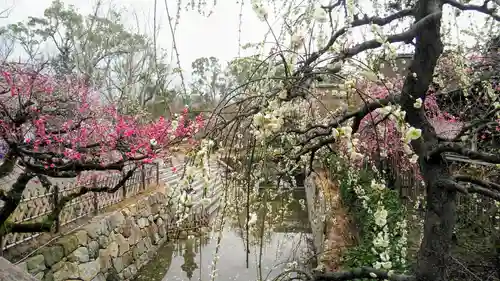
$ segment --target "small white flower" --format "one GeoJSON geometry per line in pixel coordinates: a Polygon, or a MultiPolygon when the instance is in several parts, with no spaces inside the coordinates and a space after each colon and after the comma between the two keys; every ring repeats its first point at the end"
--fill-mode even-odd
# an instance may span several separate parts
{"type": "Polygon", "coordinates": [[[248,224],[251,225],[255,224],[257,221],[257,215],[255,213],[251,213],[250,216],[250,220],[249,218],[248,224]]]}
{"type": "Polygon", "coordinates": [[[391,269],[392,267],[392,262],[388,261],[387,262],[383,262],[382,265],[383,268],[386,269],[391,269]]]}
{"type": "Polygon", "coordinates": [[[332,129],[332,134],[335,139],[339,136],[339,131],[335,128],[332,129]]]}
{"type": "Polygon", "coordinates": [[[377,275],[375,273],[371,272],[368,274],[373,278],[377,278],[377,275]]]}
{"type": "Polygon", "coordinates": [[[327,21],[328,20],[328,16],[326,11],[322,8],[319,6],[317,6],[314,11],[314,15],[313,16],[316,21],[320,23],[323,23],[327,21]]]}
{"type": "Polygon", "coordinates": [[[377,210],[374,215],[375,219],[375,224],[381,227],[385,226],[387,223],[387,219],[388,213],[383,206],[379,206],[377,210]]]}
{"type": "Polygon", "coordinates": [[[414,154],[410,159],[410,163],[414,164],[417,163],[419,157],[417,156],[419,155],[414,154]]]}
{"type": "Polygon", "coordinates": [[[154,139],[150,139],[150,142],[151,146],[156,146],[157,144],[157,143],[156,139],[152,138],[154,139]]]}
{"type": "Polygon", "coordinates": [[[259,19],[259,20],[264,21],[267,19],[268,13],[266,9],[264,8],[263,3],[259,0],[252,0],[252,7],[254,11],[259,19]]]}
{"type": "Polygon", "coordinates": [[[414,101],[416,102],[412,105],[416,108],[421,108],[422,106],[422,102],[423,102],[421,98],[418,98],[414,101]]]}
{"type": "Polygon", "coordinates": [[[410,127],[407,131],[404,139],[405,143],[409,143],[413,140],[415,140],[421,137],[422,131],[421,129],[413,128],[415,127],[410,127]]]}

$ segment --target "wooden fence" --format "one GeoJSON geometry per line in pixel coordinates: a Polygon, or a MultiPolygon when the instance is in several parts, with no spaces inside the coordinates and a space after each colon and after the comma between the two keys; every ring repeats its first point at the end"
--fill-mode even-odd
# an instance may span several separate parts
{"type": "MultiPolygon", "coordinates": [[[[388,186],[393,189],[399,191],[401,200],[410,207],[413,207],[416,200],[419,196],[425,196],[426,190],[423,182],[419,179],[416,171],[412,170],[406,171],[402,171],[397,161],[393,160],[382,161],[380,168],[385,169],[388,186]]],[[[490,217],[497,209],[494,200],[480,195],[477,196],[457,193],[457,207],[462,210],[466,210],[468,214],[463,214],[473,220],[482,217],[490,217]]],[[[496,219],[492,221],[492,226],[496,226],[500,221],[496,219]]],[[[419,211],[423,215],[423,209],[419,211]]],[[[461,163],[469,163],[464,161],[461,163]]]]}
{"type": "MultiPolygon", "coordinates": [[[[101,210],[109,206],[120,202],[139,193],[152,183],[159,184],[159,164],[147,164],[136,170],[133,175],[125,184],[121,189],[113,193],[97,193],[91,192],[76,198],[65,205],[56,223],[55,230],[57,233],[60,227],[75,221],[88,215],[95,215],[101,210]]],[[[106,186],[113,187],[122,179],[122,175],[99,172],[93,177],[85,182],[75,185],[74,181],[61,184],[55,184],[48,190],[41,188],[41,184],[28,186],[23,195],[21,202],[9,219],[13,223],[18,223],[35,222],[43,220],[52,210],[60,198],[64,196],[78,191],[81,186],[98,187],[102,187],[106,186]]],[[[42,233],[10,233],[0,238],[0,250],[5,250],[33,239],[42,233]]]]}

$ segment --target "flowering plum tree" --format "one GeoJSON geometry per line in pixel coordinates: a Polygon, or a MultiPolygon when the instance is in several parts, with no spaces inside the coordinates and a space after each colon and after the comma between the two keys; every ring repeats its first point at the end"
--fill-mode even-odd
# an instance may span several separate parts
{"type": "MultiPolygon", "coordinates": [[[[374,218],[377,232],[373,250],[380,259],[373,267],[319,275],[316,280],[345,280],[360,279],[438,281],[447,280],[446,267],[457,216],[456,207],[457,193],[470,194],[474,192],[500,201],[500,185],[494,182],[454,173],[450,170],[446,154],[453,153],[474,160],[500,164],[500,157],[496,154],[471,149],[463,140],[483,124],[497,121],[500,107],[496,106],[499,91],[493,88],[486,103],[488,108],[470,120],[462,118],[458,123],[457,117],[440,110],[439,95],[444,93],[437,85],[449,84],[449,69],[438,64],[448,38],[443,31],[446,22],[445,7],[450,7],[456,11],[471,11],[483,15],[497,27],[499,19],[496,2],[487,0],[478,5],[454,0],[423,0],[390,2],[380,1],[332,1],[331,5],[319,6],[313,1],[306,1],[308,5],[291,1],[284,1],[284,6],[271,12],[267,7],[275,5],[274,1],[252,1],[253,8],[259,19],[269,25],[272,15],[284,20],[282,36],[270,30],[277,47],[268,57],[279,60],[285,71],[283,77],[276,77],[275,67],[268,68],[268,75],[250,80],[235,102],[226,106],[239,108],[239,116],[221,124],[221,135],[213,135],[228,141],[227,149],[241,148],[251,150],[250,157],[264,154],[259,163],[247,165],[249,172],[248,181],[258,181],[264,172],[274,169],[278,173],[287,173],[300,167],[311,166],[325,155],[336,153],[354,164],[369,161],[374,152],[400,158],[403,169],[417,169],[425,184],[425,216],[422,240],[419,251],[414,276],[393,273],[392,266],[396,263],[388,250],[379,250],[391,246],[389,232],[397,228],[403,229],[404,222],[388,225],[388,210],[382,205],[383,200],[376,199],[377,209],[370,211],[374,218]],[[341,77],[345,82],[339,85],[341,95],[359,95],[362,101],[358,109],[350,110],[342,109],[319,116],[314,88],[317,78],[327,76],[339,78],[339,72],[346,64],[358,61],[353,58],[360,54],[378,55],[372,51],[380,48],[389,55],[388,64],[395,58],[397,44],[410,46],[415,50],[401,80],[391,81],[373,72],[380,84],[341,77]],[[350,36],[356,28],[371,28],[373,39],[357,42],[350,36]],[[372,4],[377,16],[365,14],[367,4],[372,4]],[[453,131],[452,135],[441,134],[443,124],[453,131]],[[333,21],[335,14],[342,18],[341,23],[333,21]],[[385,32],[381,27],[391,27],[385,32]]],[[[464,91],[470,93],[480,75],[460,71],[459,75],[469,78],[461,86],[464,91]]],[[[371,185],[378,190],[383,190],[384,182],[375,182],[371,185]]],[[[376,200],[358,192],[363,200],[376,200]]],[[[356,176],[355,164],[351,176],[356,176]]],[[[452,64],[450,69],[456,69],[458,65],[452,64]]],[[[374,68],[365,64],[365,68],[374,68]]]]}
{"type": "Polygon", "coordinates": [[[0,190],[0,198],[4,203],[0,210],[0,222],[2,234],[9,232],[39,232],[50,231],[55,221],[66,203],[89,192],[115,192],[132,176],[137,167],[161,157],[167,157],[171,145],[188,140],[193,142],[192,138],[204,124],[200,115],[195,121],[189,120],[187,107],[177,119],[170,121],[162,117],[153,122],[145,121],[144,116],[127,116],[119,114],[114,106],[100,102],[101,97],[81,80],[73,76],[69,76],[59,79],[27,67],[3,66],[1,71],[0,94],[0,136],[1,152],[0,178],[10,177],[16,179],[10,189],[0,190]],[[47,190],[52,186],[50,178],[76,178],[78,187],[75,192],[60,197],[52,212],[41,222],[14,223],[9,221],[9,217],[16,209],[20,202],[22,194],[30,181],[35,181],[36,177],[47,190]],[[85,177],[99,171],[112,171],[123,174],[117,185],[94,188],[81,184],[85,177]],[[22,166],[21,172],[16,172],[15,166],[22,166]]]}

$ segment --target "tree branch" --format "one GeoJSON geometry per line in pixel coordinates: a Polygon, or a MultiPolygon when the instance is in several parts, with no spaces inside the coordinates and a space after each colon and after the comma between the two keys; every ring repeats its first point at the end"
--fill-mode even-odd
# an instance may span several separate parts
{"type": "Polygon", "coordinates": [[[444,0],[444,3],[452,6],[460,10],[465,11],[476,11],[490,16],[497,21],[500,21],[500,16],[494,13],[498,10],[495,8],[489,8],[488,9],[487,4],[491,1],[489,0],[484,1],[483,5],[464,4],[457,2],[459,1],[451,0],[444,0]]]}
{"type": "Polygon", "coordinates": [[[72,200],[81,196],[89,192],[99,192],[114,193],[125,184],[127,180],[131,178],[136,170],[136,167],[127,172],[125,176],[113,187],[98,187],[96,188],[84,186],[80,187],[79,191],[73,193],[65,196],[61,198],[57,205],[48,216],[45,220],[41,222],[25,223],[6,223],[5,226],[7,232],[14,233],[21,233],[44,232],[50,232],[54,223],[59,216],[63,209],[66,204],[72,200]]]}
{"type": "MultiPolygon", "coordinates": [[[[351,27],[357,27],[371,23],[383,26],[393,21],[413,14],[413,9],[405,9],[383,18],[377,16],[369,17],[366,15],[362,18],[356,18],[351,22],[351,27]]],[[[304,61],[303,65],[294,75],[298,73],[302,70],[309,67],[309,65],[319,58],[322,55],[328,51],[338,38],[344,34],[348,31],[348,27],[343,27],[332,34],[329,40],[325,46],[320,50],[311,54],[311,56],[304,61]]]]}
{"type": "Polygon", "coordinates": [[[9,152],[5,154],[4,158],[4,162],[0,165],[0,179],[10,174],[13,170],[15,166],[16,160],[17,162],[17,157],[11,149],[9,152]]]}
{"type": "Polygon", "coordinates": [[[430,151],[427,155],[427,159],[430,160],[435,158],[446,152],[451,152],[456,153],[469,158],[473,160],[479,160],[487,162],[494,164],[500,164],[500,156],[495,154],[488,153],[475,151],[456,143],[445,143],[440,145],[436,148],[430,151]]]}
{"type": "Polygon", "coordinates": [[[491,186],[487,182],[483,182],[479,180],[472,182],[471,179],[465,180],[460,180],[455,177],[452,179],[442,179],[437,182],[438,187],[445,188],[451,191],[456,191],[460,192],[464,194],[476,193],[496,200],[500,200],[500,193],[491,190],[483,187],[484,186],[491,186]],[[464,185],[457,182],[462,181],[470,183],[469,185],[464,185]],[[486,185],[479,186],[484,183],[486,185]]]}
{"type": "Polygon", "coordinates": [[[362,279],[366,278],[378,280],[403,281],[414,281],[417,279],[413,276],[396,274],[390,274],[387,272],[368,267],[364,267],[360,268],[356,268],[348,271],[336,272],[320,274],[315,275],[313,281],[347,281],[357,279],[362,279]]]}
{"type": "Polygon", "coordinates": [[[77,161],[72,161],[63,165],[58,165],[53,168],[47,168],[43,165],[36,164],[30,163],[26,161],[22,161],[22,164],[30,170],[30,171],[38,173],[43,174],[50,177],[73,177],[80,172],[93,170],[97,171],[116,170],[121,171],[126,165],[128,161],[138,161],[148,158],[145,156],[140,156],[138,157],[130,158],[105,165],[98,163],[93,163],[77,161]]]}
{"type": "Polygon", "coordinates": [[[15,182],[5,196],[5,200],[4,204],[0,209],[0,235],[4,233],[2,227],[5,223],[12,213],[14,212],[22,198],[22,194],[30,180],[36,176],[32,173],[23,172],[25,173],[20,174],[15,182]]]}
{"type": "Polygon", "coordinates": [[[48,135],[53,134],[65,134],[69,132],[73,131],[80,128],[83,122],[90,119],[90,117],[86,117],[88,118],[83,118],[79,120],[76,124],[67,129],[53,130],[46,130],[46,132],[44,132],[48,135]]]}
{"type": "MultiPolygon", "coordinates": [[[[435,13],[427,15],[419,21],[412,25],[407,31],[397,34],[391,35],[387,37],[387,42],[392,43],[401,42],[410,43],[415,37],[419,31],[424,29],[431,23],[437,19],[441,17],[442,12],[440,11],[435,13]]],[[[380,47],[383,43],[376,39],[366,41],[344,51],[337,57],[331,60],[334,62],[342,60],[347,58],[352,57],[362,52],[380,47]]]]}

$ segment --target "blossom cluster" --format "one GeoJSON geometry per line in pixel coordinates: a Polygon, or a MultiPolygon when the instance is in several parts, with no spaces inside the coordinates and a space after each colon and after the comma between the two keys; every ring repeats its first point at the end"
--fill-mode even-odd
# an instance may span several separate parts
{"type": "Polygon", "coordinates": [[[194,120],[189,120],[187,107],[182,113],[171,120],[161,117],[156,120],[150,121],[138,116],[122,114],[119,109],[112,105],[103,102],[98,92],[88,86],[83,80],[73,76],[56,78],[23,68],[6,68],[1,71],[0,75],[2,90],[9,94],[0,95],[0,135],[4,141],[5,150],[9,151],[16,146],[19,156],[32,158],[31,162],[50,172],[55,173],[62,169],[67,169],[69,163],[89,163],[87,170],[94,170],[96,165],[100,165],[102,169],[113,164],[126,162],[151,163],[154,159],[168,155],[169,148],[175,143],[192,140],[193,136],[204,126],[204,120],[200,115],[194,120]]]}
{"type": "Polygon", "coordinates": [[[406,267],[407,259],[408,237],[408,232],[405,213],[398,210],[391,209],[389,203],[396,195],[393,191],[389,189],[384,181],[378,179],[376,169],[371,175],[371,182],[362,177],[363,171],[355,165],[349,164],[343,160],[339,159],[334,163],[330,163],[330,167],[337,170],[339,174],[338,180],[342,186],[355,195],[355,201],[359,201],[363,220],[362,225],[364,225],[363,232],[364,238],[371,239],[371,245],[361,245],[361,247],[367,247],[367,256],[363,257],[364,262],[371,262],[374,268],[387,270],[391,273],[397,270],[404,271],[406,267]]]}

